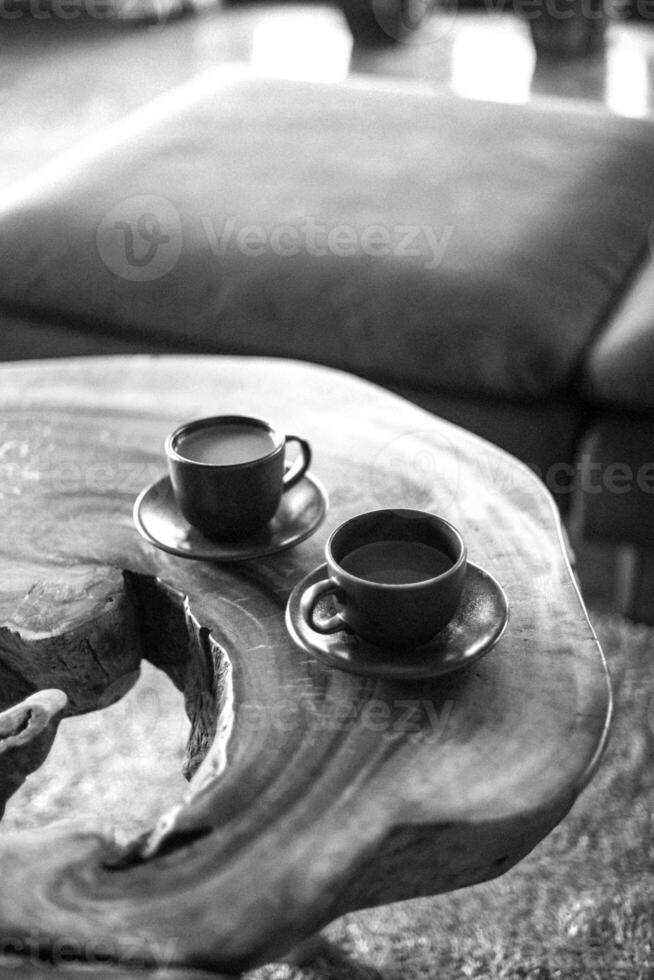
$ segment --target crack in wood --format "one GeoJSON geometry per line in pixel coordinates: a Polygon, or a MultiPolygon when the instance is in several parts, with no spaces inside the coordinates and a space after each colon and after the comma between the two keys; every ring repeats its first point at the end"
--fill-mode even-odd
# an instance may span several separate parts
{"type": "MultiPolygon", "coordinates": [[[[13,740],[27,730],[33,717],[31,709],[27,709],[22,717],[21,717],[16,721],[14,729],[9,731],[5,734],[3,734],[3,738],[7,740],[11,739],[13,740]]],[[[4,750],[4,746],[0,743],[0,752],[4,750]]],[[[3,720],[0,717],[0,722],[3,720]]]]}

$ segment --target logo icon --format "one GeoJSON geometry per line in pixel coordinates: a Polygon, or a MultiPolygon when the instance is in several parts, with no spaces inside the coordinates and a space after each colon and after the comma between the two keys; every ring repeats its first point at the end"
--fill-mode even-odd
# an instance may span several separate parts
{"type": "Polygon", "coordinates": [[[410,509],[431,510],[447,517],[457,503],[460,477],[458,451],[448,432],[444,429],[436,434],[432,431],[414,431],[395,438],[385,445],[373,461],[370,473],[371,488],[380,506],[386,505],[391,489],[394,500],[401,500],[403,506],[410,509]]]}
{"type": "Polygon", "coordinates": [[[174,268],[181,253],[183,237],[181,219],[175,207],[165,198],[152,195],[143,195],[128,198],[118,203],[104,216],[97,230],[96,241],[100,258],[110,271],[121,278],[135,282],[146,282],[161,278],[174,268]]]}

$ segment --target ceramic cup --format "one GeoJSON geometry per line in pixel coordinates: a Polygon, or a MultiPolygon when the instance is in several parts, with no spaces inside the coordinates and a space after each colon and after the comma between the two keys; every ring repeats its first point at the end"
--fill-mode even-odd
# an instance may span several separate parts
{"type": "Polygon", "coordinates": [[[286,436],[269,423],[261,419],[243,416],[226,415],[200,419],[181,426],[171,433],[166,440],[165,447],[173,490],[179,507],[186,520],[208,537],[232,541],[248,537],[260,530],[270,521],[280,504],[282,494],[298,483],[310,465],[311,449],[306,441],[296,436],[286,436]],[[289,469],[285,471],[285,447],[290,442],[298,442],[301,452],[289,469]]]}
{"type": "Polygon", "coordinates": [[[329,634],[346,629],[377,646],[402,649],[420,646],[435,636],[453,618],[461,597],[467,564],[466,547],[459,531],[447,521],[426,512],[403,509],[386,509],[362,514],[343,523],[330,536],[325,549],[329,577],[308,588],[301,599],[300,613],[312,629],[321,634],[329,634]],[[320,599],[330,594],[335,596],[340,607],[335,614],[325,618],[316,616],[316,607],[320,599]]]}

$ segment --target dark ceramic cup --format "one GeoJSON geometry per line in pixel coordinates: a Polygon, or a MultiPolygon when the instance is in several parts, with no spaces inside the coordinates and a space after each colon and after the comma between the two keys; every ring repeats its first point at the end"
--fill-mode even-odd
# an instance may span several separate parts
{"type": "Polygon", "coordinates": [[[302,597],[300,611],[310,627],[318,633],[328,634],[347,629],[376,646],[402,649],[414,648],[428,642],[453,618],[461,597],[467,565],[467,550],[459,531],[445,520],[425,512],[403,509],[389,509],[365,513],[343,523],[331,535],[325,548],[329,577],[308,588],[302,597]],[[336,613],[327,617],[318,617],[316,607],[320,599],[330,594],[334,595],[340,607],[336,613]]]}
{"type": "Polygon", "coordinates": [[[170,476],[177,504],[187,521],[208,537],[234,541],[249,537],[264,528],[278,509],[282,495],[300,480],[310,465],[311,449],[306,441],[296,436],[285,436],[270,423],[252,417],[227,415],[200,419],[181,426],[169,435],[165,444],[170,476]],[[301,453],[289,468],[285,471],[285,446],[292,441],[299,443],[301,453]]]}

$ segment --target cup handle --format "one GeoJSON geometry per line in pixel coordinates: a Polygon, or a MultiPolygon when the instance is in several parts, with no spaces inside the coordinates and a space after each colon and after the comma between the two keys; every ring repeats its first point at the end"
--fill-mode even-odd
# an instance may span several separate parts
{"type": "Polygon", "coordinates": [[[349,629],[338,612],[320,622],[316,621],[314,613],[317,602],[323,597],[331,593],[343,599],[343,590],[330,579],[326,579],[309,586],[302,595],[300,603],[300,614],[313,631],[326,635],[349,629]]]}
{"type": "Polygon", "coordinates": [[[285,473],[283,479],[283,491],[286,491],[298,483],[309,467],[312,457],[312,453],[309,443],[305,440],[297,436],[289,435],[286,438],[286,444],[292,441],[298,442],[300,449],[300,454],[285,473]]]}

